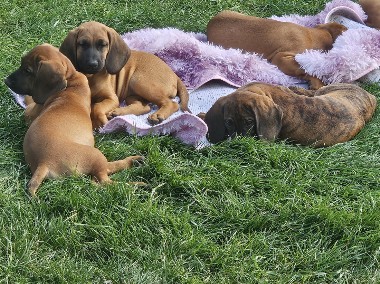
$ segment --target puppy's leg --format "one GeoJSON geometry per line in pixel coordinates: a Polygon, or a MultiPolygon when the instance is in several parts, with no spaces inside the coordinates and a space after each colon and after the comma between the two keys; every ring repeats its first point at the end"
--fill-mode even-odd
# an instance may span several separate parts
{"type": "Polygon", "coordinates": [[[140,115],[148,113],[151,109],[147,101],[141,99],[141,97],[135,96],[128,96],[125,100],[126,106],[124,107],[120,107],[116,108],[107,114],[108,118],[111,118],[116,116],[129,114],[140,115]]]}
{"type": "Polygon", "coordinates": [[[119,104],[118,99],[115,94],[115,97],[109,98],[107,98],[99,102],[95,102],[92,106],[91,114],[91,118],[94,130],[105,125],[108,121],[107,114],[114,109],[118,107],[119,104]]]}
{"type": "Polygon", "coordinates": [[[41,112],[43,108],[43,105],[39,104],[36,104],[36,103],[32,101],[27,106],[25,110],[24,117],[27,124],[31,124],[39,115],[41,112]]]}
{"type": "Polygon", "coordinates": [[[24,100],[25,105],[27,106],[33,103],[35,103],[32,97],[33,96],[27,95],[25,95],[24,100]]]}
{"type": "Polygon", "coordinates": [[[145,159],[144,158],[143,156],[129,156],[122,160],[115,161],[111,162],[108,162],[108,168],[107,170],[109,175],[120,171],[126,169],[128,169],[132,167],[134,162],[141,162],[145,159]]]}
{"type": "Polygon", "coordinates": [[[271,62],[277,66],[282,72],[290,76],[292,76],[300,78],[305,80],[309,82],[310,89],[316,90],[324,86],[324,83],[319,79],[313,76],[306,74],[306,73],[295,60],[295,53],[287,52],[279,52],[272,58],[271,62]]]}
{"type": "MultiPolygon", "coordinates": [[[[145,159],[144,158],[143,156],[129,156],[122,160],[120,160],[109,162],[106,163],[106,168],[103,166],[99,167],[98,169],[93,175],[95,181],[102,184],[107,183],[111,183],[112,181],[109,177],[111,174],[127,169],[131,168],[133,166],[134,162],[141,162],[145,159]]],[[[142,183],[137,182],[132,184],[138,184],[139,185],[144,184],[146,183],[142,183]]]]}
{"type": "Polygon", "coordinates": [[[36,196],[36,192],[39,187],[44,179],[46,178],[49,172],[49,170],[47,166],[45,165],[41,165],[37,167],[33,174],[31,179],[28,184],[28,191],[31,196],[34,197],[36,196]]]}
{"type": "Polygon", "coordinates": [[[148,116],[148,121],[153,125],[157,124],[161,122],[166,119],[175,112],[178,111],[179,107],[178,103],[175,102],[169,99],[168,99],[163,102],[157,104],[159,108],[159,110],[152,114],[148,116]]]}

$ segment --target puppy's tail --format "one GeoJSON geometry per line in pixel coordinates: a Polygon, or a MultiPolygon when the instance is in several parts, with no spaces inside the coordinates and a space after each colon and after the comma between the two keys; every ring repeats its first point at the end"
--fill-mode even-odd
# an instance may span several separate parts
{"type": "Polygon", "coordinates": [[[180,103],[179,104],[182,111],[186,111],[190,113],[191,113],[190,109],[188,108],[189,94],[186,87],[180,78],[178,78],[177,83],[177,95],[180,99],[180,103]]]}

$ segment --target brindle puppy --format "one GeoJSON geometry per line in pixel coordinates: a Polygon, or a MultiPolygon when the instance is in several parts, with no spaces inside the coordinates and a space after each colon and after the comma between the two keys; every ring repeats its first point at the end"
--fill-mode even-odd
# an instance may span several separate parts
{"type": "Polygon", "coordinates": [[[315,91],[296,88],[289,88],[259,83],[252,83],[238,89],[231,94],[218,99],[203,118],[208,126],[208,137],[211,143],[215,143],[237,135],[252,136],[271,141],[277,139],[284,139],[297,144],[308,145],[315,147],[323,147],[345,142],[353,138],[371,118],[375,110],[377,102],[375,97],[358,86],[350,84],[336,84],[327,86],[315,91]]]}

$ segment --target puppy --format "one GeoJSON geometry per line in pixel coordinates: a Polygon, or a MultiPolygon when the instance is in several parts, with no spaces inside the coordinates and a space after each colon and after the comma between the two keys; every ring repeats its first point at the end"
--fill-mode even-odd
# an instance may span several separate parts
{"type": "Polygon", "coordinates": [[[380,0],[360,0],[359,3],[368,17],[365,23],[369,26],[378,29],[380,29],[380,0]]]}
{"type": "Polygon", "coordinates": [[[152,54],[130,49],[121,37],[115,30],[97,22],[86,22],[69,32],[61,45],[60,49],[72,62],[78,71],[86,74],[91,89],[92,99],[92,117],[94,128],[102,127],[110,117],[127,114],[141,115],[150,112],[151,108],[148,103],[155,103],[159,109],[148,117],[148,121],[152,124],[158,124],[167,118],[179,109],[178,104],[172,100],[177,95],[180,99],[181,110],[190,112],[188,105],[189,96],[186,87],[180,79],[163,60],[152,54]],[[126,102],[126,107],[119,107],[119,102],[126,102]]]}
{"type": "Polygon", "coordinates": [[[347,28],[337,23],[331,23],[318,25],[314,28],[305,27],[292,23],[276,21],[277,20],[259,18],[245,15],[231,11],[222,11],[211,19],[207,26],[207,33],[208,41],[226,48],[236,48],[255,53],[262,54],[264,58],[279,68],[285,74],[303,79],[309,82],[311,89],[318,89],[324,85],[320,79],[306,73],[295,60],[295,55],[309,49],[317,49],[325,51],[331,49],[334,41],[347,28]]]}
{"type": "Polygon", "coordinates": [[[28,185],[28,190],[31,195],[35,196],[37,189],[45,178],[55,178],[73,173],[90,174],[99,183],[110,182],[109,174],[125,169],[130,168],[135,160],[142,160],[143,156],[133,156],[113,162],[108,162],[104,155],[94,147],[94,139],[90,115],[91,95],[86,76],[76,71],[70,60],[66,57],[56,48],[47,44],[42,44],[34,48],[22,58],[20,67],[5,79],[5,84],[16,93],[30,95],[33,99],[34,103],[28,105],[29,111],[25,114],[33,113],[32,117],[27,118],[32,122],[24,137],[23,149],[25,158],[32,171],[32,177],[28,185]]]}
{"type": "Polygon", "coordinates": [[[271,141],[278,139],[284,139],[297,144],[319,147],[329,146],[350,140],[358,133],[371,118],[376,108],[376,97],[357,86],[349,84],[336,84],[323,87],[318,90],[307,90],[299,88],[289,88],[259,83],[252,83],[238,89],[232,94],[219,98],[203,118],[208,126],[208,137],[211,143],[216,143],[224,139],[238,135],[251,136],[271,141]]]}

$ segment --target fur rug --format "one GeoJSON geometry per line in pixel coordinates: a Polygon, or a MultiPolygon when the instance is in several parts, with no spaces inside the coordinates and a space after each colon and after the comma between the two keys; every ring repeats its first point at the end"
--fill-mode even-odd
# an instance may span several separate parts
{"type": "MultiPolygon", "coordinates": [[[[179,139],[186,144],[201,147],[208,144],[206,139],[207,127],[205,123],[195,115],[201,112],[206,112],[218,98],[234,91],[236,87],[255,81],[287,86],[298,85],[305,86],[304,82],[284,74],[275,66],[269,63],[258,54],[246,53],[236,49],[225,49],[209,44],[205,34],[186,32],[174,28],[144,29],[121,35],[131,49],[146,51],[155,54],[166,62],[184,82],[190,91],[190,98],[189,107],[193,114],[179,111],[157,126],[151,126],[146,122],[148,114],[140,116],[128,115],[116,117],[109,121],[100,132],[107,133],[118,131],[125,131],[132,134],[141,135],[155,135],[170,134],[179,139]]],[[[316,15],[305,16],[293,15],[272,18],[277,20],[292,22],[306,26],[310,26],[331,21],[340,21],[350,28],[336,40],[332,49],[328,52],[313,50],[297,55],[296,59],[307,72],[321,78],[325,83],[346,82],[352,82],[360,79],[379,80],[380,52],[380,31],[364,26],[366,15],[358,4],[348,0],[335,0],[326,4],[325,9],[316,15]],[[377,73],[370,76],[373,72],[377,73]]]]}

